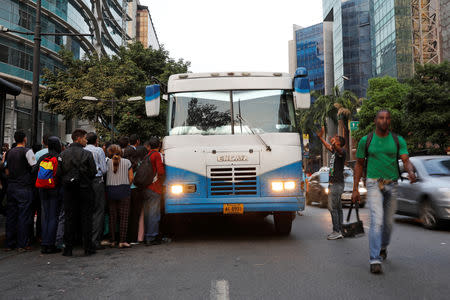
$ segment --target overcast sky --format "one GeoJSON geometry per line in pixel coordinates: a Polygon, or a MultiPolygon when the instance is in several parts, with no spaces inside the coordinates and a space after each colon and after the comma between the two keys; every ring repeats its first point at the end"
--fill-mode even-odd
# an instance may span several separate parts
{"type": "Polygon", "coordinates": [[[160,44],[163,44],[173,58],[183,58],[191,62],[191,72],[237,71],[271,71],[288,72],[288,41],[293,38],[292,25],[296,24],[305,27],[319,23],[322,19],[322,0],[228,0],[224,1],[212,0],[140,0],[141,4],[148,6],[150,11],[160,44]]]}

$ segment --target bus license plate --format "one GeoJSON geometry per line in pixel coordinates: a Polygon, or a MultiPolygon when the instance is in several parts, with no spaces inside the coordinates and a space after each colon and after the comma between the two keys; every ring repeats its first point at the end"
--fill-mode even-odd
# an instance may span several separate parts
{"type": "Polygon", "coordinates": [[[223,209],[223,213],[226,214],[243,214],[244,210],[244,205],[242,204],[224,204],[223,209]]]}

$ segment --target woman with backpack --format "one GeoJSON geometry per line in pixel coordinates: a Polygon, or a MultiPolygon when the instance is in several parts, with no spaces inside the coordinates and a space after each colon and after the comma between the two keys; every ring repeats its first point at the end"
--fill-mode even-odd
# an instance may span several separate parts
{"type": "Polygon", "coordinates": [[[37,171],[37,177],[35,185],[39,192],[39,197],[41,201],[41,227],[42,231],[41,252],[43,254],[50,254],[62,251],[55,246],[60,212],[61,212],[63,201],[61,185],[56,180],[56,173],[58,165],[58,158],[61,152],[62,148],[60,139],[55,136],[48,137],[48,153],[41,156],[36,165],[37,171]]]}
{"type": "Polygon", "coordinates": [[[122,150],[120,146],[115,144],[108,147],[107,152],[110,159],[107,163],[107,176],[106,180],[107,196],[109,205],[110,221],[110,228],[113,247],[117,244],[117,239],[115,229],[119,218],[119,248],[128,248],[132,246],[126,242],[127,236],[130,201],[131,190],[130,186],[133,181],[133,171],[131,161],[122,157],[122,150]]]}

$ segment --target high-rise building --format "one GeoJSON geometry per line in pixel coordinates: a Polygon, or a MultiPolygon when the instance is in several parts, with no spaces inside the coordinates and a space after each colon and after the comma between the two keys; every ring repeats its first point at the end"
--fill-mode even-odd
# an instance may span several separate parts
{"type": "Polygon", "coordinates": [[[159,51],[160,47],[158,39],[152,20],[150,12],[147,6],[139,5],[137,6],[136,21],[136,40],[140,41],[146,48],[151,47],[151,48],[159,51]]]}
{"type": "Polygon", "coordinates": [[[371,66],[370,21],[369,12],[370,6],[369,4],[370,0],[323,0],[323,18],[324,16],[323,28],[324,44],[325,94],[331,94],[335,86],[341,89],[351,90],[359,97],[365,97],[368,79],[372,76],[371,66]]]}
{"type": "Polygon", "coordinates": [[[290,59],[294,59],[295,69],[299,67],[305,67],[308,71],[308,75],[311,85],[311,89],[324,93],[324,68],[323,27],[323,23],[317,24],[304,28],[294,25],[294,33],[295,49],[294,56],[290,59]]]}
{"type": "MultiPolygon", "coordinates": [[[[117,53],[120,46],[124,45],[133,37],[127,34],[127,23],[136,17],[127,14],[128,0],[107,0],[103,1],[87,0],[42,0],[41,27],[42,33],[91,33],[94,37],[42,36],[40,61],[41,65],[41,75],[43,69],[47,68],[53,71],[62,67],[58,57],[58,52],[63,45],[72,51],[75,58],[82,58],[85,53],[94,53],[111,55],[117,53]]],[[[26,35],[10,32],[0,33],[0,77],[22,88],[22,92],[17,98],[7,94],[6,102],[1,103],[5,106],[5,118],[2,118],[5,130],[5,142],[12,142],[11,138],[15,130],[22,129],[30,136],[31,126],[31,83],[33,75],[33,35],[26,35]]],[[[13,30],[34,32],[36,15],[35,0],[28,1],[14,0],[0,0],[0,25],[13,30]]],[[[67,124],[63,117],[49,112],[40,103],[38,138],[40,139],[44,132],[63,137],[77,124],[67,124]]]]}
{"type": "Polygon", "coordinates": [[[439,9],[440,23],[439,31],[442,49],[441,50],[442,56],[442,60],[450,61],[450,0],[441,0],[439,9]]]}

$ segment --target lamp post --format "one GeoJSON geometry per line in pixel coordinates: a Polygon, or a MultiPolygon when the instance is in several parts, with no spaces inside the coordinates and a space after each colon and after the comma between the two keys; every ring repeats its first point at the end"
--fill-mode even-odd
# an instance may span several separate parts
{"type": "MultiPolygon", "coordinates": [[[[82,100],[91,101],[95,101],[102,102],[100,101],[107,102],[111,102],[112,104],[111,124],[111,140],[114,141],[114,120],[115,104],[116,102],[120,102],[120,100],[110,99],[99,99],[95,97],[91,96],[84,96],[83,95],[82,100]]],[[[136,97],[131,97],[126,100],[129,101],[129,102],[143,100],[144,99],[140,96],[134,96],[136,97]]]]}

